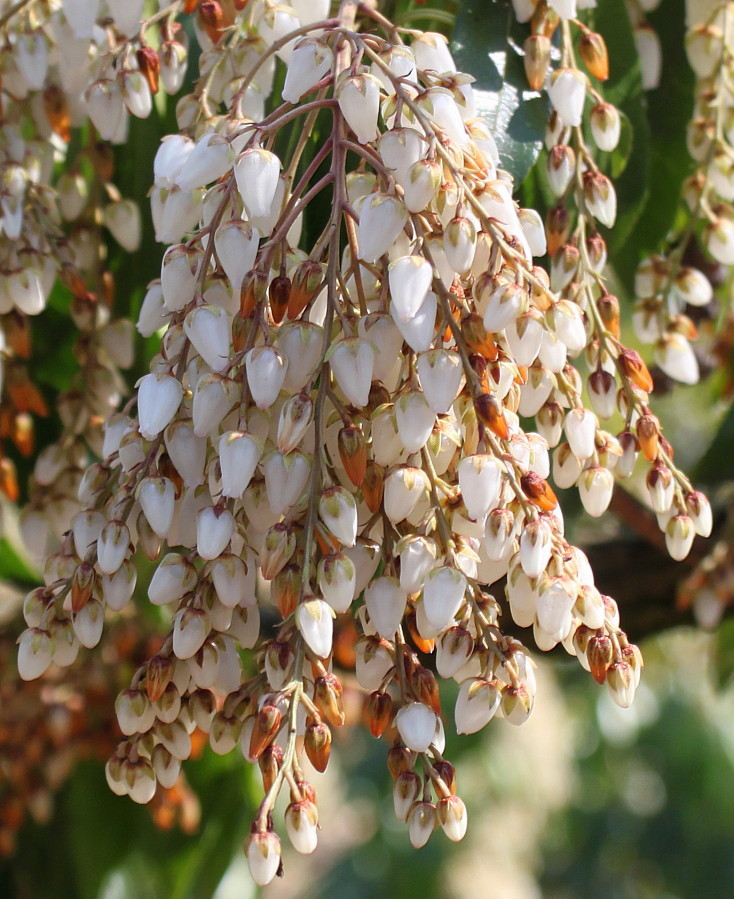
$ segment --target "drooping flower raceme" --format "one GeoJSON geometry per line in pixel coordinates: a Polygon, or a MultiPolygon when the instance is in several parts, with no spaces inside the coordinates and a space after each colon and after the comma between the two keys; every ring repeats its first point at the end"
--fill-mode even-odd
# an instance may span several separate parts
{"type": "MultiPolygon", "coordinates": [[[[397,812],[417,847],[440,825],[453,841],[463,837],[468,819],[447,759],[439,678],[451,678],[461,686],[452,718],[459,733],[476,732],[496,716],[520,725],[533,711],[535,680],[531,655],[503,623],[529,629],[542,652],[561,644],[623,707],[632,703],[643,663],[621,629],[615,601],[597,591],[586,555],[568,543],[550,474],[561,487],[577,483],[587,512],[601,515],[611,498],[613,470],[630,469],[640,450],[651,464],[649,483],[662,517],[671,516],[671,551],[681,557],[694,530],[706,530],[705,514],[693,515],[690,486],[671,466],[659,428],[648,408],[649,374],[639,357],[620,344],[612,299],[578,254],[590,252],[583,231],[574,243],[556,245],[550,275],[533,262],[547,247],[538,213],[517,208],[491,134],[474,113],[472,92],[440,35],[411,33],[357,31],[347,3],[340,19],[311,18],[311,4],[202,4],[196,20],[202,80],[176,107],[181,133],[165,137],[156,155],[151,206],[157,240],[166,245],[159,279],[147,288],[137,327],[147,337],[162,329],[161,345],[131,402],[106,422],[100,457],[81,477],[79,500],[27,615],[19,650],[21,675],[31,679],[101,641],[105,619],[139,602],[159,606],[167,624],[157,652],[140,666],[116,704],[123,739],[106,767],[111,789],[145,803],[175,779],[196,727],[207,733],[214,753],[239,752],[262,772],[263,796],[246,849],[254,880],[265,885],[280,869],[280,845],[272,814],[280,790],[290,790],[285,829],[296,851],[312,852],[317,842],[317,797],[300,764],[300,744],[318,772],[328,766],[332,729],[345,723],[335,635],[356,628],[354,651],[370,732],[395,735],[388,757],[397,812]],[[629,427],[618,439],[601,430],[599,420],[612,411],[615,375],[626,379],[629,427]],[[575,360],[589,344],[595,367],[589,386],[594,408],[585,407],[575,360]],[[135,597],[137,556],[157,562],[145,596],[135,597]],[[288,66],[281,97],[269,99],[276,57],[288,66]],[[324,138],[316,149],[307,145],[316,122],[324,138]],[[536,418],[537,432],[524,430],[520,418],[536,418]],[[289,135],[288,156],[275,153],[289,135]]],[[[150,56],[132,40],[101,50],[84,101],[101,136],[116,140],[129,114],[146,115],[153,76],[150,56]]],[[[549,89],[563,131],[578,126],[587,93],[577,69],[557,72],[549,89]]],[[[614,222],[614,187],[589,165],[577,185],[585,213],[608,226],[614,222]]],[[[552,182],[563,195],[578,163],[564,131],[549,156],[552,182]]],[[[182,61],[169,39],[159,53],[160,80],[172,88],[182,61]]],[[[109,230],[132,244],[130,210],[118,207],[107,216],[109,230]]],[[[89,42],[75,3],[65,3],[63,27],[89,42]]],[[[608,110],[596,127],[609,146],[616,126],[608,110]]]]}

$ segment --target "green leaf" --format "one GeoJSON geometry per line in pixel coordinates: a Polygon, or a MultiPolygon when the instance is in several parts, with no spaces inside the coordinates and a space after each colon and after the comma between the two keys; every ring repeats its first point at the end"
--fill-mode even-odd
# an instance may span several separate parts
{"type": "Polygon", "coordinates": [[[488,126],[498,146],[501,164],[519,183],[533,166],[542,148],[548,113],[548,101],[528,88],[520,48],[525,36],[516,22],[510,4],[480,2],[476,0],[466,0],[460,5],[453,36],[452,52],[458,67],[476,77],[475,92],[478,115],[488,126]]]}

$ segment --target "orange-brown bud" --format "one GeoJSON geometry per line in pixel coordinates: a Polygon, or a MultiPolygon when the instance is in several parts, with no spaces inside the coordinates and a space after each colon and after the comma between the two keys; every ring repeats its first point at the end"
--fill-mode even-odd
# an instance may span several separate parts
{"type": "Polygon", "coordinates": [[[625,349],[620,353],[619,360],[619,366],[624,376],[628,378],[639,389],[649,393],[653,390],[653,380],[645,363],[635,350],[625,349]]]}
{"type": "Polygon", "coordinates": [[[45,114],[52,129],[64,142],[68,143],[71,136],[71,122],[65,96],[62,90],[56,85],[47,87],[43,94],[43,102],[45,114]]]}
{"type": "Polygon", "coordinates": [[[281,766],[284,753],[282,747],[275,743],[272,743],[264,749],[258,761],[263,783],[263,791],[267,794],[271,787],[276,777],[281,766]]]}
{"type": "Polygon", "coordinates": [[[579,50],[581,57],[589,72],[601,81],[606,81],[609,76],[609,61],[606,43],[601,35],[587,30],[582,36],[579,43],[579,50]]]}
{"type": "Polygon", "coordinates": [[[252,315],[257,304],[265,300],[267,293],[267,276],[262,272],[254,270],[247,274],[243,280],[240,290],[240,316],[246,319],[252,315]]]}
{"type": "Polygon", "coordinates": [[[282,713],[277,706],[270,704],[265,704],[256,716],[249,747],[249,756],[254,759],[259,759],[264,751],[273,741],[280,727],[282,720],[282,713]]]}
{"type": "Polygon", "coordinates": [[[284,276],[277,276],[271,281],[268,290],[269,301],[271,313],[274,322],[279,324],[282,321],[289,303],[289,299],[291,291],[291,279],[284,276]]]}
{"type": "Polygon", "coordinates": [[[547,249],[548,254],[552,256],[566,243],[570,230],[570,223],[568,211],[564,205],[559,204],[549,210],[546,217],[546,227],[547,249]]]}
{"type": "Polygon", "coordinates": [[[211,41],[216,44],[219,40],[224,26],[224,16],[221,4],[216,0],[202,0],[199,6],[199,19],[211,41]]]}
{"type": "Polygon", "coordinates": [[[151,92],[154,96],[159,90],[159,76],[160,64],[157,52],[152,48],[148,46],[144,46],[137,50],[136,57],[140,70],[146,79],[151,92]]]}
{"type": "Polygon", "coordinates": [[[367,450],[365,437],[360,427],[352,424],[343,426],[338,433],[338,448],[340,459],[351,482],[356,486],[362,486],[365,479],[367,467],[367,450]]]}
{"type": "Polygon", "coordinates": [[[320,264],[311,260],[307,260],[299,265],[294,273],[287,308],[287,315],[290,320],[297,318],[305,309],[317,293],[323,280],[323,270],[320,264]]]}
{"type": "Polygon", "coordinates": [[[151,702],[155,702],[161,698],[172,678],[173,674],[173,664],[168,656],[157,655],[150,659],[146,667],[145,682],[145,688],[148,698],[151,702]]]}
{"type": "Polygon", "coordinates": [[[71,589],[71,599],[72,611],[76,614],[87,604],[91,597],[94,589],[96,578],[95,572],[92,565],[85,561],[76,567],[73,577],[71,589]]]}
{"type": "Polygon", "coordinates": [[[395,781],[400,774],[409,770],[411,766],[411,752],[405,746],[392,746],[387,755],[387,766],[390,774],[395,781]]]}
{"type": "Polygon", "coordinates": [[[477,354],[489,361],[495,361],[498,354],[496,343],[484,327],[482,317],[476,313],[471,313],[462,320],[462,331],[466,342],[474,354],[477,354]]]}
{"type": "Polygon", "coordinates": [[[294,564],[288,564],[278,573],[271,583],[271,595],[275,602],[282,617],[286,618],[295,610],[301,591],[301,568],[294,564]]]}
{"type": "Polygon", "coordinates": [[[615,338],[619,339],[621,333],[620,322],[620,310],[618,298],[610,294],[603,294],[597,301],[597,307],[601,318],[606,328],[615,338]]]}
{"type": "Polygon", "coordinates": [[[307,724],[305,735],[304,745],[306,753],[311,763],[318,772],[323,773],[327,768],[330,756],[332,739],[331,732],[328,726],[322,722],[307,724]]]}
{"type": "Polygon", "coordinates": [[[441,709],[440,696],[437,682],[435,677],[431,671],[422,666],[418,666],[411,675],[410,682],[410,687],[411,691],[417,700],[432,708],[437,715],[441,715],[441,709]]]}
{"type": "Polygon", "coordinates": [[[648,461],[653,462],[657,457],[659,449],[660,428],[658,419],[653,415],[648,413],[640,417],[637,423],[636,431],[642,453],[648,461]]]}
{"type": "Polygon", "coordinates": [[[380,738],[389,724],[392,717],[393,705],[391,697],[387,692],[375,691],[370,694],[367,700],[366,714],[368,727],[373,737],[380,738]]]}
{"type": "Polygon", "coordinates": [[[443,759],[438,761],[433,764],[434,771],[435,771],[452,794],[456,794],[456,773],[454,765],[447,760],[443,759]]]}
{"type": "Polygon", "coordinates": [[[542,90],[550,61],[551,49],[551,41],[545,34],[533,34],[524,43],[524,67],[529,86],[534,91],[542,90]]]}
{"type": "Polygon", "coordinates": [[[531,19],[531,30],[533,34],[542,34],[549,38],[553,36],[560,22],[560,18],[557,12],[545,2],[540,2],[536,5],[534,13],[531,19]]]}
{"type": "Polygon", "coordinates": [[[326,720],[333,726],[343,726],[345,719],[342,703],[343,687],[338,677],[330,672],[315,680],[314,701],[317,707],[326,720]]]}
{"type": "Polygon", "coordinates": [[[362,485],[362,491],[365,502],[370,512],[374,514],[379,509],[382,502],[384,487],[384,468],[372,460],[369,460],[366,465],[365,474],[362,485]]]}
{"type": "Polygon", "coordinates": [[[20,493],[16,469],[14,464],[10,458],[2,458],[0,461],[0,490],[11,502],[15,502],[20,498],[20,493]]]}
{"type": "Polygon", "coordinates": [[[18,412],[29,412],[45,418],[48,414],[48,408],[44,399],[36,385],[31,382],[24,367],[14,366],[8,370],[6,378],[6,386],[9,397],[18,412]]]}
{"type": "Polygon", "coordinates": [[[557,498],[554,492],[547,481],[535,472],[530,471],[521,478],[521,486],[527,497],[531,502],[543,511],[549,512],[556,508],[558,503],[557,498]]]}
{"type": "Polygon", "coordinates": [[[490,430],[498,437],[506,440],[509,436],[509,429],[501,405],[492,394],[484,393],[475,399],[475,408],[477,416],[481,423],[490,430]]]}
{"type": "Polygon", "coordinates": [[[14,443],[19,451],[24,457],[28,457],[33,453],[35,444],[33,419],[27,412],[17,414],[14,418],[11,434],[14,443]]]}
{"type": "Polygon", "coordinates": [[[15,355],[24,358],[29,358],[31,354],[31,331],[28,318],[16,310],[5,316],[3,324],[7,344],[15,355]]]}
{"type": "Polygon", "coordinates": [[[587,645],[586,654],[592,676],[599,684],[603,684],[605,680],[607,671],[612,663],[614,650],[610,638],[605,634],[599,634],[590,638],[587,645]]]}

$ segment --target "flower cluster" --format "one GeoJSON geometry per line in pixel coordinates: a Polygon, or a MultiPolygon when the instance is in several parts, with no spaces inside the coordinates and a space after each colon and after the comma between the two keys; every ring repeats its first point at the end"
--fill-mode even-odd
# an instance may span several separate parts
{"type": "MultiPolygon", "coordinates": [[[[607,250],[593,223],[614,224],[614,192],[578,129],[589,91],[593,137],[603,150],[616,143],[620,120],[575,66],[568,18],[563,19],[563,60],[547,84],[554,110],[548,178],[557,185],[557,217],[570,221],[567,198],[577,212],[576,225],[545,226],[536,211],[517,207],[492,135],[477,115],[470,77],[457,71],[445,39],[436,33],[402,32],[369,7],[360,31],[350,1],[330,20],[328,2],[186,2],[202,50],[197,88],[177,102],[179,132],[165,137],[156,155],[151,205],[157,240],[166,245],[160,277],[149,285],[136,327],[144,337],[162,332],[161,344],[130,403],[111,416],[120,389],[110,364],[127,364],[126,332],[113,331],[88,289],[71,284],[80,329],[85,399],[66,398],[63,440],[40,457],[23,529],[36,546],[58,534],[41,586],[26,597],[17,665],[28,681],[100,644],[106,621],[141,604],[155,607],[165,630],[154,653],[142,661],[114,704],[122,739],[106,765],[112,790],[145,804],[177,782],[195,731],[206,733],[214,753],[237,751],[262,772],[263,795],[246,849],[253,878],[265,885],[282,864],[272,811],[281,791],[289,793],[284,826],[296,851],[310,854],[318,841],[318,805],[301,756],[320,772],[328,765],[333,729],[345,723],[341,679],[334,667],[335,627],[353,631],[356,678],[366,694],[364,714],[373,737],[389,736],[396,813],[419,848],[439,825],[451,841],[463,838],[468,817],[446,749],[439,679],[459,684],[453,717],[457,733],[476,733],[495,716],[520,725],[533,710],[535,668],[528,650],[502,628],[508,615],[544,652],[560,645],[626,708],[634,699],[643,659],[621,628],[616,602],[598,591],[585,553],[568,543],[555,490],[577,484],[586,511],[597,517],[610,505],[615,476],[629,476],[640,453],[648,461],[650,496],[675,558],[685,556],[696,532],[710,531],[710,507],[672,463],[672,453],[647,405],[652,383],[643,361],[620,341],[619,310],[601,275],[607,250]],[[144,596],[136,595],[138,558],[157,562],[144,596]],[[617,438],[599,426],[618,409],[625,427],[617,438]],[[86,444],[99,451],[100,460],[81,471],[86,444]],[[104,414],[104,438],[97,442],[88,428],[104,414]],[[279,97],[270,95],[280,65],[286,71],[279,97]],[[550,275],[536,263],[550,249],[550,275]],[[587,366],[588,408],[579,368],[587,366]]],[[[169,4],[139,26],[140,4],[109,2],[105,30],[94,27],[97,3],[65,0],[32,39],[22,31],[16,39],[33,55],[56,32],[71,37],[56,61],[62,93],[79,65],[63,67],[67,52],[84,55],[85,82],[75,82],[76,98],[103,139],[120,140],[129,114],[147,116],[159,80],[171,93],[179,88],[186,54],[174,22],[180,3],[169,4]],[[159,50],[145,43],[151,26],[160,25],[159,50]]],[[[136,234],[135,216],[101,173],[110,200],[104,222],[125,247],[136,234]]],[[[542,87],[548,73],[551,20],[534,21],[528,75],[542,87]]],[[[579,24],[582,59],[593,76],[605,78],[603,40],[579,24]]],[[[63,211],[85,188],[73,174],[57,188],[63,211]]]]}
{"type": "Polygon", "coordinates": [[[734,234],[732,162],[732,100],[728,77],[732,67],[732,12],[726,3],[716,2],[689,6],[686,48],[689,62],[696,76],[695,108],[688,129],[688,150],[697,167],[684,184],[682,200],[684,207],[680,225],[670,237],[666,250],[643,261],[637,272],[635,290],[638,297],[633,322],[637,337],[656,346],[656,360],[666,375],[682,383],[695,384],[700,378],[699,360],[689,342],[698,336],[692,316],[698,318],[712,302],[714,295],[715,264],[730,265],[734,260],[734,234]],[[707,266],[704,258],[694,267],[688,263],[699,246],[715,263],[707,266]]]}
{"type": "MultiPolygon", "coordinates": [[[[549,190],[557,198],[546,219],[548,250],[551,255],[550,287],[563,293],[587,314],[587,330],[582,334],[588,371],[586,387],[593,411],[577,413],[590,420],[607,420],[620,413],[626,426],[616,437],[597,429],[596,452],[586,457],[579,453],[566,427],[566,440],[555,450],[553,472],[555,483],[563,488],[576,484],[585,510],[594,517],[602,514],[611,502],[614,477],[630,477],[640,451],[649,464],[646,480],[650,500],[672,557],[685,559],[697,532],[707,536],[711,528],[709,506],[673,462],[672,453],[647,402],[654,383],[639,354],[621,343],[619,300],[607,290],[604,273],[607,257],[606,242],[597,228],[612,229],[616,216],[616,196],[614,186],[595,160],[595,148],[586,142],[582,125],[586,124],[597,151],[614,152],[620,138],[620,113],[602,97],[601,85],[609,76],[608,54],[603,37],[575,19],[575,3],[535,7],[530,18],[531,35],[525,43],[525,70],[532,89],[546,88],[553,110],[546,138],[546,171],[549,190]],[[560,65],[550,72],[551,37],[557,29],[560,33],[561,53],[560,65]],[[586,71],[577,66],[572,26],[578,33],[578,51],[586,71]]],[[[690,364],[697,365],[689,344],[679,332],[662,337],[658,358],[665,371],[685,382],[690,364]]],[[[582,407],[579,373],[570,378],[566,377],[561,386],[571,407],[582,407]]],[[[541,351],[530,370],[537,383],[547,382],[555,370],[541,351]]],[[[687,268],[682,274],[693,279],[698,274],[687,268]]]]}

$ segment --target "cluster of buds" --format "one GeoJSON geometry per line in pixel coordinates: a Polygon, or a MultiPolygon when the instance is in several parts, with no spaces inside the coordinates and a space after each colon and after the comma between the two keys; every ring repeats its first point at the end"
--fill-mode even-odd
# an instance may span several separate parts
{"type": "Polygon", "coordinates": [[[705,316],[714,298],[715,265],[696,267],[686,264],[699,245],[716,264],[727,266],[734,262],[734,129],[732,125],[734,109],[728,83],[733,64],[734,14],[727,2],[716,2],[699,5],[689,4],[686,48],[689,62],[696,76],[695,108],[688,129],[688,150],[696,164],[695,172],[685,181],[682,195],[684,210],[680,225],[670,238],[668,249],[643,261],[638,268],[635,285],[637,300],[633,320],[636,334],[643,342],[656,344],[656,362],[670,379],[694,385],[700,378],[699,361],[690,342],[698,336],[693,319],[705,316]]]}
{"type": "MultiPolygon", "coordinates": [[[[654,381],[639,354],[621,343],[619,300],[608,292],[604,275],[607,258],[606,242],[597,227],[612,228],[616,217],[616,197],[613,183],[600,169],[594,155],[615,150],[620,136],[620,113],[602,97],[601,84],[609,77],[609,63],[604,38],[573,18],[572,4],[537,4],[528,19],[532,33],[525,44],[525,67],[530,86],[537,90],[545,86],[553,108],[546,138],[546,168],[548,184],[557,201],[548,213],[546,224],[548,251],[551,256],[550,287],[566,296],[575,312],[583,310],[586,320],[579,328],[579,352],[584,349],[588,372],[585,385],[593,410],[585,410],[580,397],[582,378],[576,368],[554,368],[542,348],[528,375],[536,385],[548,384],[553,376],[572,409],[574,428],[565,427],[566,439],[554,450],[553,477],[559,487],[577,485],[584,508],[592,516],[602,515],[611,501],[614,479],[630,477],[641,454],[649,465],[646,480],[650,500],[672,557],[682,560],[689,552],[696,533],[708,536],[712,525],[709,504],[674,464],[671,449],[648,405],[654,381]],[[621,414],[625,425],[617,437],[599,429],[599,419],[606,420],[621,414]],[[551,36],[560,32],[561,52],[560,66],[550,72],[551,36]],[[597,151],[585,141],[582,125],[587,124],[597,151]],[[580,449],[579,435],[587,427],[588,449],[580,449]],[[577,66],[575,45],[586,72],[577,66]],[[579,33],[575,43],[572,29],[579,33]]],[[[666,368],[680,372],[689,358],[679,346],[666,348],[666,368]]],[[[537,412],[539,422],[551,420],[558,400],[549,390],[545,405],[537,412]]]]}
{"type": "MultiPolygon", "coordinates": [[[[38,461],[36,484],[58,477],[69,463],[81,509],[59,502],[52,525],[61,543],[45,564],[44,585],[27,595],[18,654],[20,676],[31,681],[101,643],[106,620],[148,604],[157,607],[166,631],[114,702],[122,739],[106,765],[113,792],[146,804],[174,785],[203,732],[218,755],[237,751],[262,772],[263,796],[245,849],[254,880],[263,886],[281,870],[281,850],[273,818],[277,796],[289,792],[284,826],[296,851],[312,853],[318,840],[318,800],[304,769],[303,753],[317,772],[328,766],[333,728],[345,724],[341,680],[335,668],[335,628],[353,634],[355,677],[365,692],[365,717],[373,737],[393,739],[388,755],[396,812],[418,847],[440,826],[451,841],[463,838],[468,817],[446,749],[439,679],[459,684],[453,716],[457,733],[476,733],[496,717],[521,725],[534,708],[535,680],[530,652],[503,630],[503,615],[531,631],[541,652],[561,645],[625,708],[634,700],[643,660],[620,626],[617,604],[597,590],[587,557],[565,539],[562,513],[549,478],[561,489],[577,484],[586,510],[597,517],[609,506],[615,477],[629,475],[640,453],[651,465],[647,484],[675,557],[684,557],[695,532],[710,530],[709,506],[672,464],[672,453],[647,405],[652,382],[642,360],[620,342],[619,311],[600,274],[606,250],[593,221],[612,226],[614,190],[583,143],[579,126],[588,91],[600,112],[591,124],[598,145],[614,143],[619,120],[574,64],[569,18],[562,18],[563,58],[548,87],[555,111],[550,155],[571,172],[560,196],[576,204],[576,230],[552,247],[551,275],[535,262],[548,248],[538,212],[517,208],[492,135],[477,115],[470,77],[458,71],[442,35],[399,30],[365,4],[365,30],[357,30],[353,1],[328,20],[328,3],[186,2],[202,51],[198,87],[176,105],[180,133],[165,137],[156,155],[151,206],[157,239],[166,245],[160,276],[148,288],[136,327],[146,337],[163,330],[161,344],[130,403],[106,420],[99,457],[80,477],[60,444],[38,461]],[[617,408],[626,419],[619,438],[599,427],[617,408]],[[157,563],[149,583],[136,593],[139,558],[157,563]],[[271,97],[277,59],[287,67],[280,97],[271,97]],[[589,367],[587,409],[576,359],[589,367]],[[313,127],[326,137],[311,147],[313,127]]],[[[113,22],[102,38],[93,26],[97,3],[66,0],[42,35],[68,29],[94,80],[84,90],[84,107],[103,139],[121,140],[129,114],[146,116],[179,4],[167,5],[138,28],[124,18],[136,4],[107,3],[113,22]],[[164,40],[156,65],[142,40],[156,22],[164,40]]],[[[87,350],[82,364],[99,373],[106,325],[87,292],[73,290],[87,350]]],[[[114,380],[107,375],[99,395],[68,428],[69,448],[113,397],[114,380]]],[[[605,77],[603,40],[577,23],[585,66],[596,79],[605,77]]],[[[36,502],[25,517],[25,532],[38,537],[47,508],[36,502]]],[[[537,6],[533,36],[551,39],[554,16],[537,6]]]]}
{"type": "MultiPolygon", "coordinates": [[[[0,441],[9,438],[24,457],[34,453],[33,416],[48,414],[42,393],[30,377],[27,361],[32,355],[30,318],[42,313],[57,279],[71,296],[71,317],[82,333],[74,351],[81,370],[70,390],[57,401],[64,429],[56,445],[45,449],[36,467],[37,483],[32,502],[34,510],[48,509],[44,522],[32,515],[26,535],[32,554],[44,558],[47,549],[46,518],[57,538],[67,530],[71,514],[78,509],[77,490],[91,450],[101,450],[101,423],[118,407],[124,389],[118,369],[132,364],[132,330],[129,322],[110,320],[114,285],[105,264],[104,226],[127,253],[136,250],[140,241],[140,213],[134,202],[122,199],[112,180],[112,153],[90,133],[86,146],[71,160],[68,151],[72,127],[84,124],[88,111],[81,96],[91,76],[92,59],[112,34],[92,27],[96,15],[83,4],[26,4],[1,18],[0,38],[3,42],[0,143],[0,341],[2,352],[0,383],[0,441]],[[55,164],[63,162],[65,171],[57,178],[55,164]]],[[[20,496],[13,459],[0,450],[0,490],[13,502],[20,496]]]]}
{"type": "MultiPolygon", "coordinates": [[[[18,834],[28,817],[39,825],[45,825],[53,814],[55,795],[81,761],[91,758],[102,765],[114,749],[116,741],[115,731],[114,698],[119,689],[122,673],[150,651],[149,635],[134,622],[119,621],[111,627],[107,644],[107,657],[92,657],[84,667],[65,671],[57,669],[48,677],[31,683],[19,682],[14,674],[15,642],[10,631],[0,637],[0,764],[3,776],[0,792],[0,858],[14,853],[18,834]]],[[[198,800],[182,776],[171,789],[160,792],[151,811],[159,826],[169,826],[175,821],[188,830],[195,828],[199,818],[198,800]]],[[[11,606],[15,600],[4,595],[4,603],[11,606]]]]}

